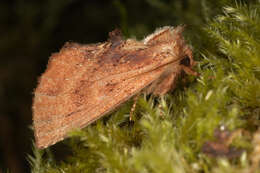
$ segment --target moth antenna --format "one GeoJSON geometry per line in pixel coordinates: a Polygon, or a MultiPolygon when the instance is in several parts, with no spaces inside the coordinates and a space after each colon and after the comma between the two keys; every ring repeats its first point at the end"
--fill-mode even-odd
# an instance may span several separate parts
{"type": "Polygon", "coordinates": [[[129,119],[131,122],[133,119],[133,114],[136,108],[137,101],[139,96],[140,96],[140,93],[138,94],[135,96],[134,96],[133,100],[134,102],[131,109],[129,119]]]}

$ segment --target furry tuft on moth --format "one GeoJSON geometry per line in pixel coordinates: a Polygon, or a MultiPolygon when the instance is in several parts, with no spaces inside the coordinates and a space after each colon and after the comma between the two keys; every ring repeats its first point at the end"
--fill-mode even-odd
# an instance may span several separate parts
{"type": "Polygon", "coordinates": [[[40,78],[39,83],[36,89],[33,104],[33,121],[36,144],[37,148],[45,148],[65,138],[70,131],[76,128],[82,128],[88,125],[114,109],[135,95],[141,92],[158,95],[162,95],[175,88],[176,80],[182,71],[192,75],[199,75],[191,69],[195,64],[190,47],[186,44],[182,35],[183,27],[179,26],[175,28],[167,26],[157,30],[143,40],[139,41],[132,39],[123,40],[119,30],[115,30],[109,33],[109,38],[107,42],[94,44],[83,45],[75,43],[66,43],[60,51],[51,56],[46,70],[40,78]]]}

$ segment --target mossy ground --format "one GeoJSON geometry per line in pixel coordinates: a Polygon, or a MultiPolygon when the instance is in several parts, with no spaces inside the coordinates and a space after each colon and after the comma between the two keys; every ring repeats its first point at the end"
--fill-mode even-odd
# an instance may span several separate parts
{"type": "MultiPolygon", "coordinates": [[[[129,122],[129,114],[132,104],[131,100],[126,103],[113,113],[82,130],[73,132],[70,139],[64,141],[69,154],[59,159],[53,156],[58,147],[41,150],[34,149],[34,156],[29,157],[32,164],[32,172],[36,173],[45,172],[53,173],[60,172],[69,172],[73,173],[80,172],[111,172],[126,173],[147,172],[164,173],[174,172],[178,173],[191,172],[234,172],[239,173],[250,172],[260,172],[259,166],[257,162],[260,152],[256,150],[260,145],[260,139],[256,140],[260,123],[260,34],[260,6],[259,2],[246,3],[221,1],[215,3],[201,3],[204,8],[203,13],[197,14],[196,9],[190,9],[195,12],[177,17],[182,23],[191,21],[191,27],[187,27],[186,37],[193,47],[195,58],[198,62],[196,70],[200,73],[200,77],[186,76],[179,80],[177,89],[163,97],[157,98],[149,96],[140,95],[135,112],[134,122],[129,122]],[[224,157],[212,157],[202,152],[202,146],[207,141],[214,140],[214,130],[223,125],[231,131],[240,129],[244,132],[233,140],[231,146],[243,149],[243,153],[238,157],[231,159],[224,157]],[[222,8],[215,10],[216,14],[212,14],[211,10],[215,5],[222,8]]],[[[150,1],[154,6],[174,15],[170,7],[160,1],[150,1]]],[[[137,28],[128,28],[127,22],[122,22],[123,31],[129,34],[137,32],[137,28]]],[[[120,1],[114,1],[121,10],[124,21],[125,10],[120,1]]]]}

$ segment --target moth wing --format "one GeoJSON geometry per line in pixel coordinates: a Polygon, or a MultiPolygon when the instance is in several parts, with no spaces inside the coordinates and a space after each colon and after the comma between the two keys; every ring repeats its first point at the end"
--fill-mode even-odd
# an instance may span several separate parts
{"type": "Polygon", "coordinates": [[[153,57],[148,56],[139,51],[139,55],[132,56],[134,51],[129,50],[120,52],[112,51],[115,54],[106,54],[106,52],[112,52],[107,47],[107,42],[103,44],[88,46],[81,46],[77,44],[70,44],[66,46],[58,54],[54,54],[51,58],[46,71],[40,78],[38,87],[36,88],[33,106],[33,115],[36,144],[39,148],[44,148],[61,140],[66,137],[67,133],[75,128],[82,128],[99,118],[119,105],[140,91],[161,75],[165,67],[156,68],[161,65],[161,61],[146,65],[145,62],[149,62],[153,57]],[[121,59],[129,61],[129,63],[121,63],[115,60],[116,55],[120,57],[124,56],[128,52],[127,56],[121,59]],[[97,62],[101,60],[107,62],[103,64],[97,62]],[[117,68],[111,68],[116,63],[117,68]]]}

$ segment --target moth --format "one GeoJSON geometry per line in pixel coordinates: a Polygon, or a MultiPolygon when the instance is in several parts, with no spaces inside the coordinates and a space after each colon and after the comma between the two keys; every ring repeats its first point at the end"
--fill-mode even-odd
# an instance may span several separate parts
{"type": "Polygon", "coordinates": [[[186,44],[182,34],[184,27],[180,26],[176,27],[166,26],[156,30],[155,32],[140,41],[133,39],[124,40],[119,30],[115,30],[109,33],[109,37],[108,41],[101,43],[84,45],[76,43],[66,43],[61,50],[50,57],[46,71],[42,75],[39,79],[38,85],[34,93],[33,108],[33,123],[37,148],[45,148],[65,138],[69,131],[76,128],[83,128],[116,108],[123,103],[140,92],[144,92],[148,94],[162,95],[175,88],[176,80],[182,71],[194,75],[198,74],[191,69],[195,64],[192,54],[191,48],[186,44]]]}

